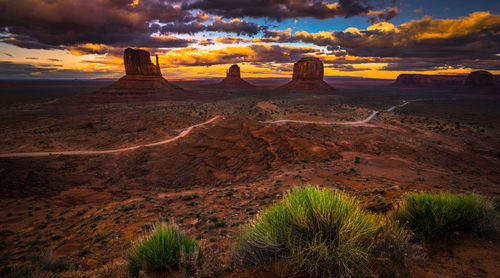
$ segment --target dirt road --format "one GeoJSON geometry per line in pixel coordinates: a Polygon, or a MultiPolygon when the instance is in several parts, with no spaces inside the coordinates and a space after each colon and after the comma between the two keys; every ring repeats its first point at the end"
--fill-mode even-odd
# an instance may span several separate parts
{"type": "Polygon", "coordinates": [[[216,116],[205,122],[190,126],[191,127],[184,128],[184,130],[175,137],[165,140],[153,143],[122,148],[109,150],[95,151],[89,150],[67,151],[41,152],[10,153],[0,154],[0,158],[3,157],[39,157],[55,155],[90,155],[109,154],[118,153],[131,150],[137,149],[141,147],[149,147],[156,146],[173,142],[189,134],[194,128],[206,125],[211,123],[220,118],[220,116],[216,116]]]}
{"type": "MultiPolygon", "coordinates": [[[[209,120],[186,128],[177,136],[169,139],[149,144],[139,145],[123,148],[108,150],[97,151],[88,150],[66,151],[42,152],[7,153],[0,154],[0,158],[11,157],[41,157],[55,155],[90,155],[111,154],[134,150],[143,147],[149,147],[156,146],[173,142],[187,135],[195,128],[209,124],[220,118],[222,116],[215,116],[209,120]]],[[[375,117],[380,112],[374,111],[366,118],[362,120],[356,121],[337,122],[319,121],[284,120],[267,121],[262,122],[271,124],[290,123],[317,124],[324,125],[365,125],[375,117]]],[[[385,111],[390,112],[397,108],[405,106],[411,102],[409,101],[404,101],[404,103],[396,106],[393,106],[385,111]]]]}

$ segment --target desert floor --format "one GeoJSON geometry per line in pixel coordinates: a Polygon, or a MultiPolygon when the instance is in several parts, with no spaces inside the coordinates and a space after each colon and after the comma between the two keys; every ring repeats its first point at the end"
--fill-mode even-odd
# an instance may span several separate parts
{"type": "MultiPolygon", "coordinates": [[[[331,94],[313,93],[284,93],[274,89],[281,81],[261,81],[262,87],[252,90],[213,91],[206,95],[220,94],[216,99],[204,98],[186,101],[171,100],[118,103],[79,103],[71,100],[104,84],[98,82],[54,82],[3,86],[0,105],[0,152],[4,155],[16,153],[114,150],[138,146],[132,149],[109,153],[93,153],[16,157],[0,157],[0,265],[28,264],[30,255],[41,248],[53,250],[56,255],[68,258],[77,268],[90,268],[122,260],[133,242],[143,236],[149,224],[160,219],[173,221],[218,256],[222,265],[230,265],[232,245],[239,230],[261,210],[280,199],[292,187],[308,184],[343,190],[356,197],[370,210],[385,213],[408,191],[426,191],[475,192],[495,198],[500,194],[500,96],[465,94],[443,89],[404,89],[388,87],[386,82],[330,82],[339,89],[331,94]],[[176,140],[153,146],[147,145],[179,136],[176,140]],[[188,127],[214,119],[193,129],[188,127]],[[364,121],[376,111],[372,119],[364,121]]],[[[457,235],[448,241],[427,244],[424,258],[413,266],[412,273],[414,277],[497,277],[500,266],[500,248],[498,237],[475,238],[468,235],[457,235]]],[[[189,90],[203,92],[207,90],[196,82],[177,82],[189,90]]]]}

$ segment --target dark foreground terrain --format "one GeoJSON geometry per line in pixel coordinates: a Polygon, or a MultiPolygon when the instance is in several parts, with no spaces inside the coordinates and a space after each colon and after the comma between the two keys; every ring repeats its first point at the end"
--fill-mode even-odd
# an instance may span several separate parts
{"type": "MultiPolygon", "coordinates": [[[[174,222],[216,256],[224,277],[261,277],[263,272],[233,268],[231,261],[235,237],[244,225],[263,209],[276,202],[291,188],[308,184],[341,190],[358,199],[367,210],[382,213],[389,211],[405,193],[416,191],[444,191],[456,193],[474,193],[499,198],[500,189],[500,95],[489,95],[456,93],[452,90],[391,88],[388,81],[330,79],[329,83],[339,89],[330,94],[303,93],[287,94],[273,89],[287,80],[251,80],[258,88],[245,90],[215,90],[206,95],[219,94],[224,97],[181,101],[177,100],[82,104],[67,100],[109,83],[79,81],[18,83],[1,81],[0,154],[88,150],[104,151],[149,144],[172,138],[183,132],[188,134],[169,143],[106,154],[0,157],[0,266],[13,268],[33,264],[32,256],[41,250],[52,250],[55,257],[65,257],[70,269],[86,270],[121,265],[134,241],[142,237],[150,223],[163,219],[174,222]],[[215,121],[189,130],[184,129],[215,117],[215,121]],[[294,120],[303,122],[279,122],[279,120],[294,120]],[[380,113],[366,120],[375,110],[380,113]]],[[[415,277],[497,277],[500,266],[499,235],[480,236],[457,234],[444,241],[422,243],[423,257],[412,264],[410,274],[415,277]]],[[[206,82],[173,82],[195,92],[207,92],[206,82]]]]}

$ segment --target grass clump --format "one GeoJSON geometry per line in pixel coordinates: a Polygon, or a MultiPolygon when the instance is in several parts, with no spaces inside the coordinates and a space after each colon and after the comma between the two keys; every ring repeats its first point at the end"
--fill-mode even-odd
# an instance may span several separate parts
{"type": "Polygon", "coordinates": [[[395,210],[393,214],[394,218],[416,232],[428,239],[451,235],[454,232],[484,231],[489,227],[496,216],[495,206],[493,201],[479,195],[474,194],[460,195],[448,193],[412,193],[405,196],[403,200],[395,210]]]}
{"type": "Polygon", "coordinates": [[[378,239],[382,236],[393,245],[400,245],[399,241],[407,243],[405,232],[395,225],[386,225],[384,217],[364,210],[355,199],[336,191],[311,187],[294,188],[282,201],[265,210],[241,232],[238,238],[235,253],[237,258],[244,262],[262,265],[285,262],[294,267],[294,273],[301,273],[308,276],[333,277],[354,276],[371,276],[371,265],[387,244],[383,243],[378,239]]]}
{"type": "Polygon", "coordinates": [[[175,224],[156,223],[153,227],[150,234],[136,244],[132,249],[129,255],[129,265],[128,263],[129,273],[133,276],[137,276],[141,270],[148,272],[168,272],[178,268],[182,262],[185,268],[194,268],[201,257],[201,249],[196,241],[185,236],[175,224]],[[185,266],[186,261],[191,263],[185,266]]]}

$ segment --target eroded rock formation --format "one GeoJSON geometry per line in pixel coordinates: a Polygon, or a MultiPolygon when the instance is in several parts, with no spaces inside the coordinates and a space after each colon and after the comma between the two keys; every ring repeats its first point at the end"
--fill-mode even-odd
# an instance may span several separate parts
{"type": "Polygon", "coordinates": [[[141,49],[137,49],[127,48],[124,52],[124,63],[126,75],[133,75],[156,76],[162,76],[158,60],[158,56],[156,56],[156,65],[151,62],[150,53],[147,51],[141,49]]]}
{"type": "Polygon", "coordinates": [[[292,80],[323,80],[324,71],[323,64],[320,59],[313,57],[304,57],[294,64],[293,71],[293,75],[292,80]]]}
{"type": "Polygon", "coordinates": [[[494,75],[487,71],[474,71],[469,74],[466,79],[465,84],[467,86],[491,86],[495,84],[495,79],[494,75]]]}
{"type": "Polygon", "coordinates": [[[226,77],[235,77],[240,78],[240,69],[238,65],[234,64],[229,69],[226,74],[226,77]]]}
{"type": "Polygon", "coordinates": [[[432,88],[459,87],[463,84],[465,80],[465,76],[447,75],[434,75],[412,74],[400,74],[397,78],[394,85],[402,87],[430,87],[432,88]]]}
{"type": "Polygon", "coordinates": [[[226,78],[219,83],[216,87],[224,89],[242,89],[255,87],[255,86],[246,81],[241,78],[240,72],[240,68],[239,66],[235,64],[230,67],[226,73],[226,78]]]}
{"type": "Polygon", "coordinates": [[[292,81],[291,81],[280,88],[288,90],[304,91],[302,90],[311,91],[330,91],[335,89],[332,87],[323,80],[324,74],[324,69],[323,64],[320,59],[313,57],[304,57],[294,64],[292,81]]]}
{"type": "Polygon", "coordinates": [[[95,95],[100,97],[105,96],[112,99],[119,97],[126,99],[159,99],[182,98],[191,93],[177,86],[170,83],[162,77],[157,55],[156,58],[156,65],[152,63],[149,52],[144,50],[127,48],[124,52],[124,64],[126,75],[121,78],[112,84],[97,91],[95,95]]]}

